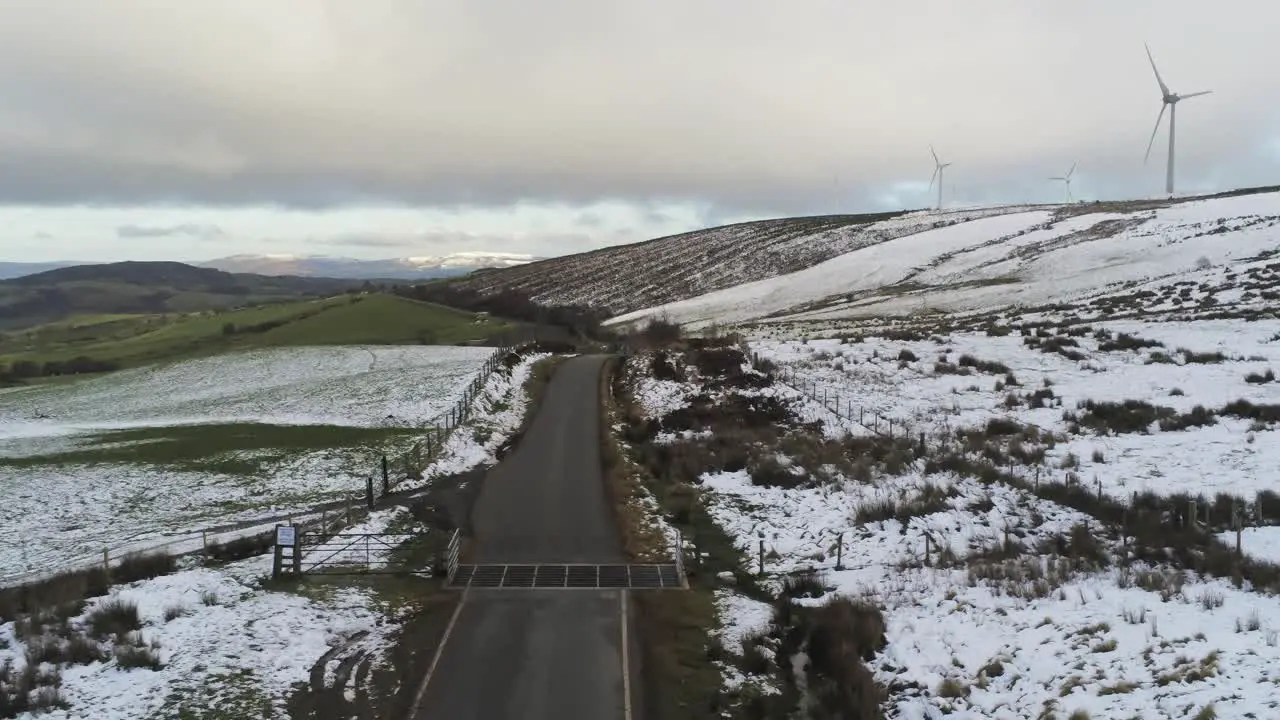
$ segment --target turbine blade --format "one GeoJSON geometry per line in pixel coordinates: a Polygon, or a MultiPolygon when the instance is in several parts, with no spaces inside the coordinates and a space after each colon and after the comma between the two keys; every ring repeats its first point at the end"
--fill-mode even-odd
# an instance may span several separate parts
{"type": "Polygon", "coordinates": [[[1067,174],[1064,179],[1069,180],[1072,176],[1076,167],[1077,163],[1073,161],[1073,165],[1067,174]]]}
{"type": "Polygon", "coordinates": [[[1168,105],[1162,102],[1162,106],[1152,133],[1144,159],[1144,164],[1148,160],[1154,141],[1155,136],[1158,131],[1165,110],[1168,105]]]}
{"type": "Polygon", "coordinates": [[[935,181],[936,181],[938,175],[941,169],[941,166],[935,166],[935,170],[932,176],[931,175],[931,180],[929,185],[929,189],[931,190],[935,181]]]}
{"type": "Polygon", "coordinates": [[[1065,179],[1066,178],[1058,177],[1051,177],[1047,179],[1049,179],[1052,181],[1064,181],[1065,179]]]}
{"type": "Polygon", "coordinates": [[[930,145],[930,150],[934,160],[935,160],[935,165],[941,165],[940,161],[932,145],[930,145]]]}
{"type": "Polygon", "coordinates": [[[1163,95],[1165,98],[1171,94],[1168,87],[1160,76],[1151,52],[1149,46],[1144,43],[1149,60],[1163,95]]]}
{"type": "Polygon", "coordinates": [[[1181,100],[1204,95],[1210,94],[1214,91],[1209,90],[1207,91],[1202,91],[1183,95],[1179,96],[1180,101],[1181,100]]]}

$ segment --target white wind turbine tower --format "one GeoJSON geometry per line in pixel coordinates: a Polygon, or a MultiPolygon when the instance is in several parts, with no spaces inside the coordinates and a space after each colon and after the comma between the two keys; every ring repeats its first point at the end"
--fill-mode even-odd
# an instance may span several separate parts
{"type": "Polygon", "coordinates": [[[1203,91],[1182,95],[1172,92],[1162,79],[1154,62],[1149,46],[1144,44],[1162,94],[1162,107],[1149,142],[1144,163],[1148,159],[1165,110],[1169,109],[1170,118],[1166,178],[1166,192],[1169,196],[1173,196],[1174,192],[1176,104],[1181,100],[1208,94],[1213,91],[1203,91]]]}
{"type": "Polygon", "coordinates": [[[1076,167],[1076,163],[1073,163],[1070,170],[1066,175],[1059,177],[1050,177],[1050,181],[1059,181],[1064,182],[1068,199],[1068,203],[1074,202],[1074,200],[1070,188],[1070,184],[1072,176],[1076,167]]]}
{"type": "Polygon", "coordinates": [[[930,145],[931,153],[935,161],[935,170],[931,179],[930,188],[931,189],[936,179],[938,187],[937,194],[937,209],[942,210],[942,192],[943,170],[953,163],[941,163],[932,145],[930,145]]]}

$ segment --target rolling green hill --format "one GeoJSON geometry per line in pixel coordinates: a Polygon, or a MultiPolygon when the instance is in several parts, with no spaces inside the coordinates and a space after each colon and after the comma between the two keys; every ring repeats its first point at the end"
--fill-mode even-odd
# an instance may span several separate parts
{"type": "Polygon", "coordinates": [[[173,262],[123,262],[106,264],[70,266],[26,276],[0,281],[0,331],[22,329],[85,314],[142,314],[187,313],[205,310],[234,308],[302,298],[330,296],[360,285],[356,281],[319,278],[280,277],[230,273],[173,262]]]}
{"type": "Polygon", "coordinates": [[[509,322],[387,294],[372,293],[279,303],[228,311],[208,310],[184,314],[92,315],[75,317],[0,336],[0,374],[30,378],[110,369],[249,348],[312,345],[372,344],[453,344],[483,342],[511,329],[509,322]]]}

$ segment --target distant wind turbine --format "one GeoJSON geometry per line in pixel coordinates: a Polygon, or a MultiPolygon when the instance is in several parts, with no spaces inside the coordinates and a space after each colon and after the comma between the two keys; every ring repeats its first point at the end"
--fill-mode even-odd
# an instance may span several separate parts
{"type": "Polygon", "coordinates": [[[941,163],[932,145],[930,145],[931,153],[935,161],[935,170],[931,179],[930,188],[931,190],[935,180],[938,187],[937,192],[937,209],[942,210],[942,192],[943,170],[948,167],[953,163],[941,163]]]}
{"type": "Polygon", "coordinates": [[[1074,200],[1070,188],[1070,184],[1072,176],[1076,167],[1076,163],[1073,163],[1068,173],[1060,177],[1050,177],[1050,181],[1059,181],[1064,182],[1068,199],[1068,203],[1074,202],[1074,200]]]}
{"type": "Polygon", "coordinates": [[[1175,129],[1176,105],[1179,101],[1211,93],[1211,90],[1203,91],[1182,95],[1172,92],[1160,76],[1149,47],[1144,44],[1152,67],[1162,94],[1162,106],[1150,139],[1144,162],[1148,159],[1166,107],[1170,116],[1166,179],[1166,193],[1171,197],[1174,193],[1175,147],[1175,129]]]}

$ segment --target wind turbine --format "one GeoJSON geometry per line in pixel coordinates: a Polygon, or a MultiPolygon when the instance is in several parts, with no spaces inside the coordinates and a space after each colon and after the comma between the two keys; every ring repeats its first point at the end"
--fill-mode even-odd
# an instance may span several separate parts
{"type": "Polygon", "coordinates": [[[930,189],[936,179],[938,187],[937,194],[937,209],[942,210],[942,190],[943,170],[953,163],[941,163],[932,145],[930,145],[931,153],[935,161],[935,170],[931,178],[930,189]]]}
{"type": "Polygon", "coordinates": [[[1069,203],[1074,201],[1070,188],[1070,182],[1077,163],[1073,163],[1070,170],[1066,175],[1059,177],[1050,177],[1050,181],[1059,181],[1064,182],[1069,203]]]}
{"type": "Polygon", "coordinates": [[[1211,93],[1211,90],[1181,95],[1172,92],[1160,76],[1149,47],[1144,43],[1151,64],[1162,94],[1162,106],[1150,139],[1144,162],[1148,159],[1165,110],[1169,109],[1170,118],[1169,129],[1169,140],[1166,176],[1166,193],[1171,197],[1174,193],[1175,145],[1175,131],[1176,105],[1179,101],[1211,93]]]}

